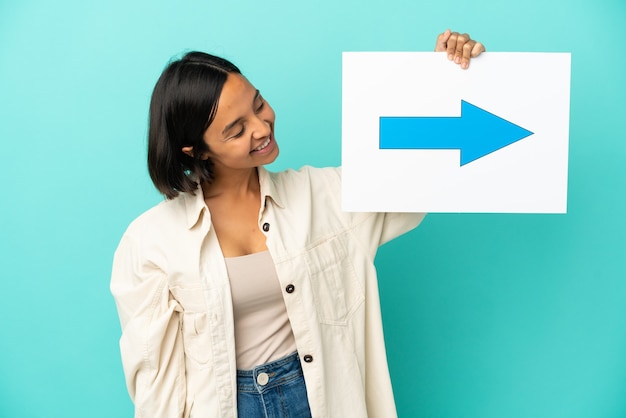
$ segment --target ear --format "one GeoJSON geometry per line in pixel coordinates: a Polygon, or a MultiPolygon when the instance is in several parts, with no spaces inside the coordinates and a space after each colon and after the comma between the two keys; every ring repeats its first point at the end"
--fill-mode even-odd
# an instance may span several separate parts
{"type": "Polygon", "coordinates": [[[182,152],[189,156],[193,158],[194,156],[193,147],[191,146],[187,146],[182,148],[182,152]]]}
{"type": "MultiPolygon", "coordinates": [[[[194,149],[193,151],[193,146],[186,146],[181,149],[183,153],[193,158],[195,158],[194,149]]],[[[203,160],[207,160],[209,157],[209,152],[206,152],[201,155],[201,159],[203,160]]]]}

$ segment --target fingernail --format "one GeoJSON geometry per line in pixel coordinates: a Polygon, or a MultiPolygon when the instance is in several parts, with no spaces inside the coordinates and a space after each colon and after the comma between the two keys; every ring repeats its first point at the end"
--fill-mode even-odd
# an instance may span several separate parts
{"type": "Polygon", "coordinates": [[[449,60],[453,60],[453,54],[449,54],[448,57],[449,60]]]}
{"type": "Polygon", "coordinates": [[[461,68],[463,69],[467,69],[468,67],[468,63],[465,62],[461,64],[461,68]]]}
{"type": "Polygon", "coordinates": [[[458,57],[456,57],[454,62],[457,64],[461,63],[460,62],[460,58],[458,57]]]}

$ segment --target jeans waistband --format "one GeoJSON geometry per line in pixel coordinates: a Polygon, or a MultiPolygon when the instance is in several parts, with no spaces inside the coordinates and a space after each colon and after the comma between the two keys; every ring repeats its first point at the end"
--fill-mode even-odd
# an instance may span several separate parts
{"type": "Polygon", "coordinates": [[[264,391],[292,381],[302,376],[303,374],[298,353],[297,352],[283,358],[261,365],[257,366],[250,370],[237,370],[237,387],[239,392],[250,392],[261,393],[264,391]]]}

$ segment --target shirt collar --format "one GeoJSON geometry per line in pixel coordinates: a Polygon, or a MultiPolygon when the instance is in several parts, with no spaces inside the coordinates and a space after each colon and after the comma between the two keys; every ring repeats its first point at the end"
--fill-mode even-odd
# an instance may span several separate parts
{"type": "MultiPolygon", "coordinates": [[[[185,207],[186,211],[187,221],[187,225],[188,229],[193,228],[199,221],[204,210],[207,209],[205,204],[202,189],[198,181],[198,186],[194,194],[190,193],[182,193],[178,196],[183,199],[183,203],[185,207]]],[[[207,215],[211,216],[210,215],[207,210],[207,215]]]]}
{"type": "Polygon", "coordinates": [[[261,193],[261,210],[264,211],[267,200],[267,197],[270,197],[277,206],[284,209],[283,198],[276,184],[276,179],[274,175],[270,172],[266,170],[262,165],[258,169],[259,180],[261,193]]]}
{"type": "MultiPolygon", "coordinates": [[[[206,210],[206,215],[211,216],[205,203],[202,189],[199,184],[194,194],[188,193],[181,193],[180,196],[183,200],[184,205],[186,209],[187,223],[188,230],[193,228],[199,221],[204,210],[206,210]]],[[[283,199],[276,185],[274,176],[262,166],[257,168],[259,179],[261,195],[261,213],[265,210],[266,203],[268,197],[272,199],[275,204],[280,208],[284,208],[283,199]]]]}

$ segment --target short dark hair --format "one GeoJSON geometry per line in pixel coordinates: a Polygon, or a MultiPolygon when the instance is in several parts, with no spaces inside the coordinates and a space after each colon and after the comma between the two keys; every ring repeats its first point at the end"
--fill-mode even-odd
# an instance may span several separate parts
{"type": "Polygon", "coordinates": [[[241,74],[239,69],[232,63],[222,58],[201,52],[189,52],[179,59],[169,63],[158,80],[152,94],[149,115],[148,150],[148,167],[150,176],[156,188],[169,199],[176,197],[180,192],[194,193],[198,186],[198,182],[212,182],[214,178],[213,164],[210,159],[201,159],[208,149],[203,137],[204,133],[213,121],[218,105],[220,95],[229,73],[241,74]],[[194,157],[187,155],[181,149],[192,145],[194,157]]]}

